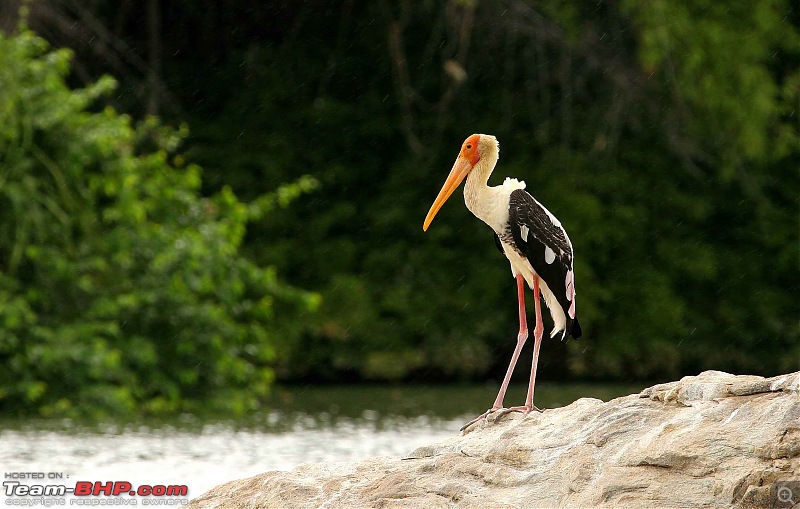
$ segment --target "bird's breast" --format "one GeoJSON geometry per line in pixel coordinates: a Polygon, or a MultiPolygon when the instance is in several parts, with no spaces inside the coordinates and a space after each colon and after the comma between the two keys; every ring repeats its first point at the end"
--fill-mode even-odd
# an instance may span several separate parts
{"type": "Polygon", "coordinates": [[[492,187],[485,186],[476,188],[471,186],[466,186],[464,193],[466,206],[473,214],[489,226],[502,238],[505,232],[509,218],[509,213],[510,191],[502,186],[492,187]]]}
{"type": "Polygon", "coordinates": [[[528,259],[520,252],[513,240],[507,242],[501,235],[501,243],[503,247],[505,255],[511,265],[512,273],[515,277],[519,274],[523,276],[531,289],[533,286],[533,278],[536,273],[528,259]]]}

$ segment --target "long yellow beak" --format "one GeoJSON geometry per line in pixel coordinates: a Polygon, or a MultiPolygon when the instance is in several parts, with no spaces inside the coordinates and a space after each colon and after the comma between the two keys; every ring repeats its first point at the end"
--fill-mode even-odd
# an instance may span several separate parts
{"type": "Polygon", "coordinates": [[[446,201],[452,194],[472,169],[472,166],[466,158],[459,156],[439,193],[429,211],[424,221],[423,230],[426,231],[435,216],[446,201]]]}

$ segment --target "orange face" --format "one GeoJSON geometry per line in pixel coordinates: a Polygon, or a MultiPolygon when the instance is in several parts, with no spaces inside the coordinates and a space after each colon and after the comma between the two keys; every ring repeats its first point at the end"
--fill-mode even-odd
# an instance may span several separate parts
{"type": "Polygon", "coordinates": [[[478,151],[478,145],[480,138],[480,134],[473,134],[466,139],[462,145],[461,151],[458,157],[462,157],[468,160],[473,167],[477,164],[480,159],[480,155],[478,151]]]}
{"type": "Polygon", "coordinates": [[[461,150],[447,179],[430,209],[425,219],[422,229],[426,231],[434,217],[445,202],[479,161],[481,157],[478,149],[480,138],[480,134],[473,134],[466,139],[462,145],[461,150]]]}

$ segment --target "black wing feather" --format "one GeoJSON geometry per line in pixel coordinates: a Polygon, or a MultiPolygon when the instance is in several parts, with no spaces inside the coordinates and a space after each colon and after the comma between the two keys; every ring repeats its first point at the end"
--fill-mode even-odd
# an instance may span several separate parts
{"type": "Polygon", "coordinates": [[[519,189],[511,192],[509,208],[509,229],[515,245],[519,252],[528,259],[533,268],[554,294],[566,317],[566,330],[576,339],[580,337],[582,332],[577,319],[569,317],[569,310],[572,303],[567,297],[566,279],[568,272],[573,270],[573,254],[571,245],[563,227],[554,223],[546,209],[524,190],[519,189]],[[546,253],[548,247],[555,256],[551,263],[546,262],[546,253]]]}

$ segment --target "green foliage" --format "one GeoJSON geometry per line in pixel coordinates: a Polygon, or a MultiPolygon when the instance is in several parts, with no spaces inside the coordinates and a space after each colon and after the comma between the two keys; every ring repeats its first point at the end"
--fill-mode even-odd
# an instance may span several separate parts
{"type": "MultiPolygon", "coordinates": [[[[549,0],[342,3],[294,2],[275,8],[242,0],[227,2],[224,14],[200,11],[183,1],[172,6],[160,40],[163,79],[179,105],[171,114],[192,125],[185,158],[217,171],[204,173],[202,193],[221,196],[203,202],[199,221],[224,223],[223,213],[260,220],[229,238],[260,266],[278,266],[285,278],[322,295],[317,314],[295,307],[293,292],[271,287],[275,373],[282,379],[342,380],[502,376],[516,333],[515,289],[506,262],[495,250],[491,232],[465,209],[456,194],[424,235],[420,225],[464,138],[475,131],[496,134],[503,148],[493,185],[507,175],[526,180],[530,191],[562,220],[575,246],[578,307],[586,339],[565,343],[545,341],[540,369],[543,378],[669,378],[706,369],[769,374],[798,369],[800,361],[800,274],[797,269],[800,123],[800,17],[788,0],[743,3],[670,0],[574,3],[549,0]],[[243,209],[225,202],[228,187],[252,204],[243,209]],[[285,201],[319,186],[287,209],[285,201]],[[289,180],[297,185],[260,198],[289,180]]],[[[75,178],[56,179],[44,163],[36,163],[50,196],[20,223],[0,223],[10,262],[21,276],[32,255],[22,248],[42,230],[55,239],[60,220],[79,233],[109,226],[69,206],[75,178]]],[[[17,279],[5,313],[14,325],[43,315],[26,294],[33,286],[17,279]]],[[[123,30],[125,41],[138,49],[148,47],[149,34],[122,14],[98,9],[97,16],[123,30]]],[[[126,220],[159,208],[148,194],[117,194],[131,211],[126,220]]],[[[162,245],[192,236],[179,229],[160,236],[139,226],[136,232],[162,245]]],[[[25,130],[12,123],[3,139],[26,139],[25,130]]],[[[135,108],[137,94],[116,94],[113,101],[135,108]]],[[[169,270],[176,254],[165,247],[158,266],[169,270]]],[[[179,278],[175,285],[221,288],[179,278]]],[[[81,61],[88,70],[100,66],[88,54],[81,61]]],[[[153,134],[141,133],[136,144],[153,143],[153,134]]],[[[68,254],[75,239],[58,236],[68,254]]],[[[153,328],[143,318],[130,331],[153,328]]],[[[124,90],[137,89],[136,80],[127,76],[124,90]]],[[[111,205],[104,191],[99,206],[118,209],[111,205]]],[[[18,198],[8,210],[29,206],[18,198]]],[[[91,260],[76,252],[70,260],[91,260]]]]}
{"type": "Polygon", "coordinates": [[[577,255],[578,305],[586,340],[543,346],[544,377],[672,377],[705,369],[771,373],[798,368],[800,333],[798,326],[797,199],[800,189],[798,25],[787,17],[787,2],[764,1],[735,7],[708,2],[628,2],[564,8],[563,2],[480,2],[452,4],[444,11],[434,2],[396,11],[367,7],[352,19],[346,10],[308,17],[298,9],[291,37],[252,44],[231,60],[225,83],[208,83],[204,96],[212,99],[190,119],[196,128],[190,154],[201,162],[214,160],[222,149],[233,170],[206,182],[212,187],[230,183],[243,192],[259,190],[258,181],[277,182],[312,171],[323,192],[258,226],[248,244],[255,257],[285,269],[292,279],[320,290],[324,301],[304,341],[279,348],[280,377],[329,379],[475,376],[491,370],[500,376],[515,341],[515,287],[487,229],[452,198],[425,235],[420,224],[449,168],[461,141],[474,131],[497,134],[502,148],[495,184],[507,174],[527,180],[531,192],[557,214],[570,233],[577,255]],[[383,27],[404,25],[402,56],[387,46],[383,27]],[[453,91],[446,64],[459,60],[467,80],[453,91]],[[403,129],[412,124],[425,149],[417,156],[403,129]],[[398,80],[393,58],[402,58],[409,75],[407,86],[398,80]],[[472,29],[467,52],[458,37],[472,29]],[[411,87],[410,108],[400,98],[411,87]],[[231,95],[229,81],[242,88],[231,95]],[[255,175],[255,161],[267,161],[255,175]]]}
{"type": "Polygon", "coordinates": [[[646,72],[663,75],[663,81],[679,94],[681,111],[675,114],[687,116],[682,121],[688,131],[685,135],[698,145],[706,147],[719,157],[717,170],[726,178],[733,178],[737,166],[748,160],[770,160],[773,154],[786,154],[786,149],[777,151],[771,141],[781,102],[773,70],[770,65],[780,51],[797,52],[800,38],[795,27],[788,23],[780,2],[763,0],[739,4],[656,0],[652,2],[625,2],[627,10],[631,11],[640,26],[639,57],[646,72]],[[721,129],[708,130],[709,122],[718,125],[721,129]]]}
{"type": "Polygon", "coordinates": [[[315,187],[310,179],[283,187],[249,205],[240,202],[228,187],[209,199],[200,196],[201,172],[197,165],[185,165],[175,151],[186,134],[184,127],[177,131],[162,126],[153,118],[138,124],[110,109],[91,111],[98,99],[116,88],[112,78],[104,78],[84,89],[72,90],[64,83],[70,68],[70,50],[49,51],[43,39],[23,30],[17,37],[0,37],[0,208],[0,361],[5,368],[0,376],[0,407],[5,411],[37,411],[44,415],[141,411],[151,413],[213,407],[239,414],[257,406],[273,382],[277,309],[304,313],[313,307],[317,297],[281,283],[274,268],[257,265],[239,253],[248,222],[286,204],[299,193],[315,187]]]}

